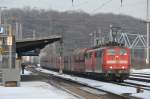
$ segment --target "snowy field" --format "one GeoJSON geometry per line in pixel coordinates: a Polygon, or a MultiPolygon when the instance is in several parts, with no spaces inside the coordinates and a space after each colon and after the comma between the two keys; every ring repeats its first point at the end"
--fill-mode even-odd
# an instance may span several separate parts
{"type": "Polygon", "coordinates": [[[77,99],[76,97],[63,91],[56,88],[44,82],[21,82],[21,86],[19,87],[4,87],[0,86],[0,99],[77,99]]]}
{"type": "Polygon", "coordinates": [[[68,79],[74,81],[88,85],[92,87],[98,88],[106,91],[121,95],[122,94],[128,93],[132,95],[130,96],[140,97],[138,98],[146,99],[150,99],[149,96],[150,98],[150,91],[144,90],[144,92],[142,93],[136,93],[136,88],[124,86],[119,85],[115,84],[111,84],[111,83],[104,82],[93,80],[88,79],[79,77],[72,76],[64,74],[60,75],[59,73],[51,71],[45,69],[37,68],[36,70],[46,73],[52,74],[56,76],[68,79]]]}

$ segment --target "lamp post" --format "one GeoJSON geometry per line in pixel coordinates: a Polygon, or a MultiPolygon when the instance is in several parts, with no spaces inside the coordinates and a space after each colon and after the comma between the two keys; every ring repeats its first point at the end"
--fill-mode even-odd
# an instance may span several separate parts
{"type": "Polygon", "coordinates": [[[146,7],[146,15],[147,29],[147,53],[146,56],[147,54],[146,59],[146,64],[149,64],[149,0],[147,0],[146,4],[147,2],[146,7]]]}

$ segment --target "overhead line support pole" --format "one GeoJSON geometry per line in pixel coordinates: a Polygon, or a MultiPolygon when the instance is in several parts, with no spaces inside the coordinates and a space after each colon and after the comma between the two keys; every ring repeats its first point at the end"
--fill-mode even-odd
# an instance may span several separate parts
{"type": "Polygon", "coordinates": [[[147,25],[147,53],[146,60],[146,64],[149,64],[149,25],[150,27],[149,22],[149,0],[147,0],[147,2],[146,6],[147,4],[146,9],[146,15],[147,19],[146,17],[147,25]]]}

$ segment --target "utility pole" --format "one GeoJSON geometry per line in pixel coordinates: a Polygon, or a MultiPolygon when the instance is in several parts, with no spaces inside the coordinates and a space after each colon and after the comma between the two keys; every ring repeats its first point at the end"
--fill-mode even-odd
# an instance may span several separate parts
{"type": "Polygon", "coordinates": [[[2,13],[2,8],[8,8],[4,6],[5,7],[0,7],[0,27],[2,24],[2,14],[1,11],[2,13]]]}
{"type": "Polygon", "coordinates": [[[110,24],[110,28],[109,41],[112,42],[113,41],[112,32],[113,32],[112,29],[113,26],[110,24]]]}
{"type": "Polygon", "coordinates": [[[2,7],[0,7],[0,27],[2,24],[2,16],[1,11],[2,7]]]}
{"type": "Polygon", "coordinates": [[[146,60],[146,64],[149,64],[149,0],[147,0],[146,4],[147,2],[146,7],[146,15],[147,29],[147,53],[146,60]]]}
{"type": "Polygon", "coordinates": [[[59,69],[59,74],[63,74],[64,62],[64,47],[63,49],[64,45],[64,31],[62,31],[61,34],[61,38],[59,42],[60,44],[59,53],[60,51],[60,60],[59,58],[60,62],[59,69]]]}
{"type": "Polygon", "coordinates": [[[34,28],[33,32],[33,36],[32,34],[34,40],[36,38],[35,34],[36,32],[34,28]]]}
{"type": "Polygon", "coordinates": [[[21,23],[20,22],[19,28],[19,32],[20,34],[19,39],[22,40],[23,34],[23,27],[21,23]]]}
{"type": "Polygon", "coordinates": [[[62,74],[63,72],[63,63],[64,65],[63,58],[63,34],[62,37],[60,41],[60,63],[59,70],[59,74],[62,74]]]}
{"type": "Polygon", "coordinates": [[[90,40],[91,46],[92,47],[96,45],[96,38],[95,34],[96,36],[96,31],[93,32],[89,34],[91,41],[90,40]]]}
{"type": "Polygon", "coordinates": [[[91,33],[89,34],[90,38],[90,45],[92,48],[93,44],[93,38],[92,37],[93,33],[91,33]]]}
{"type": "Polygon", "coordinates": [[[9,67],[11,70],[12,66],[12,51],[13,39],[12,28],[10,24],[9,24],[8,28],[9,28],[8,40],[7,43],[8,41],[9,51],[9,67]]]}
{"type": "Polygon", "coordinates": [[[17,21],[16,23],[16,27],[15,34],[16,32],[15,37],[16,38],[14,39],[19,40],[19,25],[17,21]]]}

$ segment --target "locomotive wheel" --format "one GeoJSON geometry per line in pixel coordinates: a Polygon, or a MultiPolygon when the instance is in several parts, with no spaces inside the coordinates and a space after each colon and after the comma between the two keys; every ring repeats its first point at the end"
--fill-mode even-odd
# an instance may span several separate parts
{"type": "Polygon", "coordinates": [[[123,83],[124,82],[123,78],[119,77],[120,78],[116,77],[115,80],[116,82],[123,83]]]}
{"type": "Polygon", "coordinates": [[[109,74],[105,74],[104,76],[104,80],[108,81],[112,81],[110,80],[112,79],[109,74]]]}

